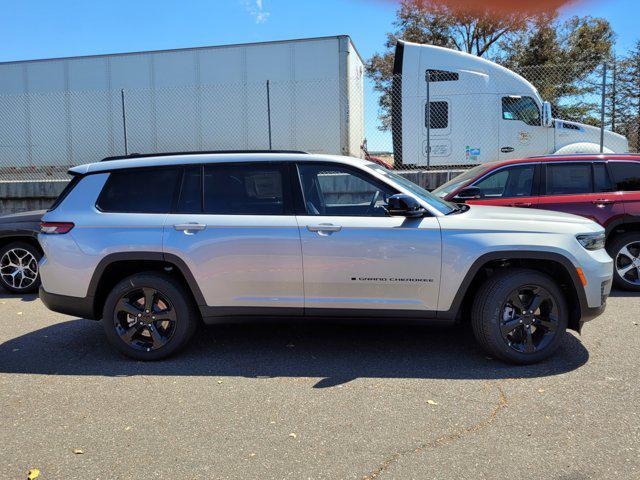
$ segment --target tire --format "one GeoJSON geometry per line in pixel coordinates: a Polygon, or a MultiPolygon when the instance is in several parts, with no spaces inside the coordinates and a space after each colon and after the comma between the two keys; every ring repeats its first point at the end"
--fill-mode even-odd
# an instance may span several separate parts
{"type": "Polygon", "coordinates": [[[491,355],[506,362],[517,364],[534,364],[550,356],[560,345],[568,324],[568,308],[564,295],[551,277],[538,271],[525,269],[508,269],[496,273],[487,279],[478,291],[472,305],[471,317],[474,334],[481,347],[491,355]],[[534,311],[536,315],[528,315],[533,292],[544,299],[534,311]],[[513,307],[518,301],[523,308],[513,307]],[[518,292],[516,302],[510,300],[518,292]],[[511,330],[504,336],[503,331],[511,330]],[[535,350],[529,349],[532,344],[535,350]],[[528,335],[527,330],[532,333],[528,335]]]}
{"type": "Polygon", "coordinates": [[[108,341],[123,354],[137,360],[150,361],[166,358],[182,349],[193,336],[199,323],[199,317],[190,296],[182,285],[170,276],[153,272],[147,272],[133,275],[121,281],[111,290],[104,304],[102,322],[108,341]],[[147,310],[148,305],[153,306],[147,310]]]}
{"type": "Polygon", "coordinates": [[[38,263],[42,256],[42,254],[38,248],[29,243],[21,241],[16,241],[6,245],[0,249],[0,285],[9,292],[19,294],[24,294],[36,292],[40,284],[40,277],[38,267],[38,263]]]}
{"type": "Polygon", "coordinates": [[[640,291],[640,268],[633,267],[625,274],[626,278],[621,275],[620,269],[629,266],[629,260],[633,260],[628,256],[620,253],[627,246],[627,251],[634,255],[640,256],[640,232],[628,232],[614,237],[607,245],[606,249],[608,253],[612,258],[614,262],[613,279],[614,285],[620,289],[632,291],[640,291]],[[636,279],[636,283],[632,282],[634,274],[636,279]]]}

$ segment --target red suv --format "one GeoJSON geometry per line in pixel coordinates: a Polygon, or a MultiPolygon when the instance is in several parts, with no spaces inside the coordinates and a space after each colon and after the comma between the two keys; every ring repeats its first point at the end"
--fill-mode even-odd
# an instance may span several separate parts
{"type": "Polygon", "coordinates": [[[602,225],[606,231],[606,249],[615,262],[614,281],[619,288],[640,291],[640,155],[628,154],[611,154],[593,155],[575,154],[577,155],[536,157],[517,160],[491,162],[470,169],[436,189],[433,193],[447,200],[476,204],[548,209],[585,216],[602,225]]]}

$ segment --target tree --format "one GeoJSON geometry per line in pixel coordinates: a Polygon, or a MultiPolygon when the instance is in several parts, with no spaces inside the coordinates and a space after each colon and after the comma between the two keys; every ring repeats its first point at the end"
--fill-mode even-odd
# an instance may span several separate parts
{"type": "Polygon", "coordinates": [[[620,71],[619,82],[619,89],[624,100],[619,107],[622,119],[620,127],[621,133],[625,134],[630,141],[630,151],[638,151],[640,148],[640,41],[638,41],[626,57],[622,59],[618,66],[620,71]]]}
{"type": "Polygon", "coordinates": [[[599,125],[599,96],[602,80],[602,65],[610,56],[615,36],[608,21],[601,18],[585,17],[573,17],[561,23],[555,14],[542,14],[530,23],[530,27],[511,40],[501,43],[502,52],[499,62],[522,75],[534,84],[543,98],[551,103],[555,114],[563,118],[599,125]]]}
{"type": "Polygon", "coordinates": [[[383,54],[376,54],[371,58],[366,67],[367,73],[374,83],[374,89],[382,93],[379,102],[384,130],[390,126],[391,97],[390,93],[393,70],[394,49],[398,39],[419,43],[447,47],[490,58],[499,47],[499,42],[524,30],[530,17],[520,15],[496,16],[489,10],[473,10],[451,7],[434,1],[424,0],[403,0],[396,14],[394,25],[398,30],[387,35],[386,50],[383,54]]]}

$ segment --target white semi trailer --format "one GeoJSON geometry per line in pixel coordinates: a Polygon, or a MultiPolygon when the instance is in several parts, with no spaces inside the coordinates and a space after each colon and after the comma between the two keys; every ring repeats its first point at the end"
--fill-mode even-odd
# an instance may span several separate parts
{"type": "MultiPolygon", "coordinates": [[[[551,105],[542,99],[534,86],[524,78],[510,70],[488,60],[462,52],[444,48],[399,41],[395,51],[392,115],[394,162],[420,166],[473,165],[493,160],[519,158],[541,154],[595,153],[600,151],[600,129],[588,125],[551,118],[551,105]]],[[[604,151],[619,153],[628,151],[628,143],[625,137],[609,131],[604,131],[604,151]]]]}
{"type": "Polygon", "coordinates": [[[358,156],[364,132],[363,85],[363,62],[348,35],[297,40],[160,51],[0,63],[0,169],[38,168],[44,165],[66,170],[71,165],[95,161],[107,156],[124,154],[129,153],[149,153],[174,151],[284,149],[358,156]]]}
{"type": "MultiPolygon", "coordinates": [[[[365,135],[363,62],[349,36],[330,37],[211,47],[0,63],[0,176],[21,177],[42,169],[63,173],[69,166],[127,153],[217,150],[293,150],[359,156],[365,135]]],[[[508,69],[481,58],[454,50],[400,41],[395,56],[392,113],[393,154],[396,165],[423,167],[474,165],[488,161],[543,154],[599,151],[599,128],[551,118],[550,105],[542,100],[531,83],[508,69]]],[[[626,152],[628,147],[625,137],[605,131],[604,141],[605,151],[626,152]]]]}

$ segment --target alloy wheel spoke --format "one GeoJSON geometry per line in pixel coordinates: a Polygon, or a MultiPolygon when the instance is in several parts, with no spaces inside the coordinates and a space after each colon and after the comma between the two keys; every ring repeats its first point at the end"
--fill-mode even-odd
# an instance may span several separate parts
{"type": "Polygon", "coordinates": [[[156,292],[153,288],[144,288],[142,289],[144,296],[144,307],[145,311],[152,312],[153,310],[153,306],[155,302],[155,296],[156,292]]]}
{"type": "Polygon", "coordinates": [[[525,330],[526,330],[526,334],[525,351],[527,353],[531,353],[535,351],[535,346],[533,342],[532,331],[532,330],[531,326],[527,326],[525,330]]]}
{"type": "Polygon", "coordinates": [[[161,346],[164,342],[162,337],[159,332],[156,326],[153,323],[149,325],[148,324],[147,329],[151,336],[152,342],[152,346],[153,348],[157,348],[161,346]]]}
{"type": "Polygon", "coordinates": [[[630,264],[624,267],[620,267],[618,268],[618,272],[620,276],[623,276],[635,267],[636,266],[632,263],[630,263],[630,264]]]}
{"type": "Polygon", "coordinates": [[[122,298],[119,301],[116,307],[117,310],[122,311],[126,313],[135,317],[141,313],[141,309],[136,306],[129,303],[126,299],[122,298]]]}
{"type": "Polygon", "coordinates": [[[176,320],[176,314],[174,310],[166,310],[155,314],[155,321],[159,322],[162,321],[166,321],[175,322],[176,320]]]}
{"type": "Polygon", "coordinates": [[[518,292],[514,292],[511,296],[508,301],[510,302],[512,306],[520,310],[521,312],[525,310],[523,303],[518,292]]]}
{"type": "Polygon", "coordinates": [[[632,260],[638,258],[629,251],[628,246],[624,246],[619,252],[619,256],[621,254],[631,259],[632,260]]]}
{"type": "Polygon", "coordinates": [[[125,342],[129,343],[132,343],[133,339],[133,338],[140,330],[140,328],[138,324],[134,324],[134,325],[130,327],[122,334],[121,333],[121,337],[125,342]]]}
{"type": "Polygon", "coordinates": [[[542,295],[540,294],[535,294],[528,308],[528,310],[532,312],[536,312],[544,299],[542,295]]]}
{"type": "Polygon", "coordinates": [[[515,318],[507,321],[501,324],[500,328],[503,335],[507,335],[512,332],[521,325],[521,317],[515,317],[515,318]]]}

